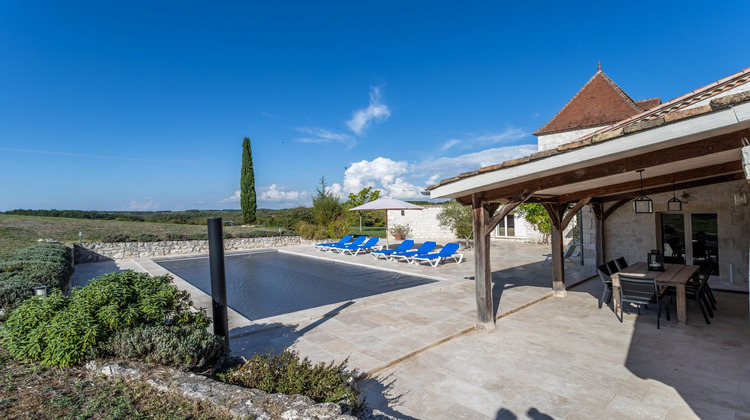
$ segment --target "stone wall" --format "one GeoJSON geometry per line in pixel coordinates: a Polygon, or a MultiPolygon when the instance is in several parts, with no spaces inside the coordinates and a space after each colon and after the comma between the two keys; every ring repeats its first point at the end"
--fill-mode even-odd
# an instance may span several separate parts
{"type": "MultiPolygon", "coordinates": [[[[400,210],[388,210],[388,222],[389,226],[408,224],[413,233],[407,239],[420,240],[447,241],[455,241],[456,237],[450,229],[440,226],[437,220],[437,216],[444,207],[441,205],[428,205],[422,210],[405,210],[402,215],[400,210]]],[[[389,239],[393,238],[389,232],[389,239]]]]}
{"type": "Polygon", "coordinates": [[[378,410],[366,409],[352,415],[352,408],[345,404],[327,403],[316,403],[310,398],[299,395],[269,394],[260,390],[231,385],[216,381],[204,376],[164,367],[145,366],[135,363],[130,364],[113,362],[105,363],[90,360],[85,367],[93,373],[123,380],[144,382],[161,391],[175,393],[197,402],[207,402],[224,409],[237,418],[301,420],[306,419],[331,420],[389,420],[396,419],[378,410]]]}
{"type": "MultiPolygon", "coordinates": [[[[718,184],[686,190],[689,195],[688,202],[684,204],[682,213],[686,215],[685,224],[689,223],[688,213],[717,213],[719,245],[720,276],[717,282],[712,281],[711,285],[718,284],[730,285],[730,262],[732,266],[732,276],[736,287],[747,291],[748,277],[748,254],[750,246],[750,205],[739,206],[734,204],[734,193],[747,192],[750,188],[744,179],[733,182],[718,184]]],[[[645,261],[649,250],[658,248],[658,227],[659,213],[676,213],[667,211],[666,203],[672,197],[672,193],[663,193],[649,196],[654,202],[654,214],[634,214],[630,205],[626,204],[615,211],[605,222],[605,251],[608,259],[624,256],[627,261],[645,261]]],[[[683,191],[676,191],[679,196],[683,191]]]]}
{"type": "MultiPolygon", "coordinates": [[[[184,254],[209,253],[208,240],[197,240],[193,241],[173,241],[106,243],[100,242],[86,242],[74,245],[74,254],[76,263],[85,263],[134,258],[144,258],[184,254]]],[[[285,246],[316,243],[314,241],[304,240],[297,236],[276,236],[272,237],[242,238],[224,239],[224,251],[243,250],[261,248],[276,248],[285,246]]]]}

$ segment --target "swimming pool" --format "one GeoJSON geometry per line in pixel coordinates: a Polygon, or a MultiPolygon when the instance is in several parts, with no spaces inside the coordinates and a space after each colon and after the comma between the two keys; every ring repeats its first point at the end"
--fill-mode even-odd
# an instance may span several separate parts
{"type": "MultiPolygon", "coordinates": [[[[431,279],[382,270],[378,270],[344,263],[274,251],[239,254],[225,255],[225,268],[228,306],[249,319],[255,320],[389,292],[436,282],[431,279]]],[[[210,295],[210,278],[209,257],[169,260],[153,260],[166,269],[210,295]]]]}

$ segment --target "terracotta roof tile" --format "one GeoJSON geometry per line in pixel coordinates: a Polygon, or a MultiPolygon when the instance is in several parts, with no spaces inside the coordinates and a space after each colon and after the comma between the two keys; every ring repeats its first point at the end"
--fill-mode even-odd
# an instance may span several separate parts
{"type": "MultiPolygon", "coordinates": [[[[611,124],[642,112],[645,108],[640,107],[616,84],[601,71],[597,72],[558,113],[546,124],[533,134],[540,135],[611,124]]],[[[659,98],[641,101],[651,103],[659,98]]]]}

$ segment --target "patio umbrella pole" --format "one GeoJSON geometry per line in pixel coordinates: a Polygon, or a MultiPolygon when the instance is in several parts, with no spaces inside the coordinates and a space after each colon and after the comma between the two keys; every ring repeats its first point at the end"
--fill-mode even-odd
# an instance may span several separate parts
{"type": "Polygon", "coordinates": [[[386,245],[387,245],[386,249],[389,249],[389,245],[388,228],[388,210],[385,210],[385,214],[386,236],[386,245]]]}

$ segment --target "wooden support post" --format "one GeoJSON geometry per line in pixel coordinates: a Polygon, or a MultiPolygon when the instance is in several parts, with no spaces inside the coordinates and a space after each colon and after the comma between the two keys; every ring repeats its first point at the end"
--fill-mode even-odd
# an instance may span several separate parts
{"type": "Polygon", "coordinates": [[[567,294],[565,287],[565,279],[563,253],[563,233],[562,222],[564,213],[567,207],[566,204],[550,204],[543,204],[549,215],[551,222],[551,231],[550,238],[553,272],[553,296],[558,297],[565,297],[567,294]]]}
{"type": "Polygon", "coordinates": [[[595,217],[594,224],[594,237],[596,253],[596,263],[597,267],[605,263],[604,241],[603,204],[599,202],[591,204],[595,217]]]}
{"type": "Polygon", "coordinates": [[[490,262],[490,247],[489,232],[485,232],[485,228],[490,218],[489,209],[480,194],[472,194],[472,199],[474,246],[475,248],[475,275],[477,311],[477,318],[476,329],[490,332],[495,331],[496,327],[494,317],[492,289],[492,276],[490,262]]]}

